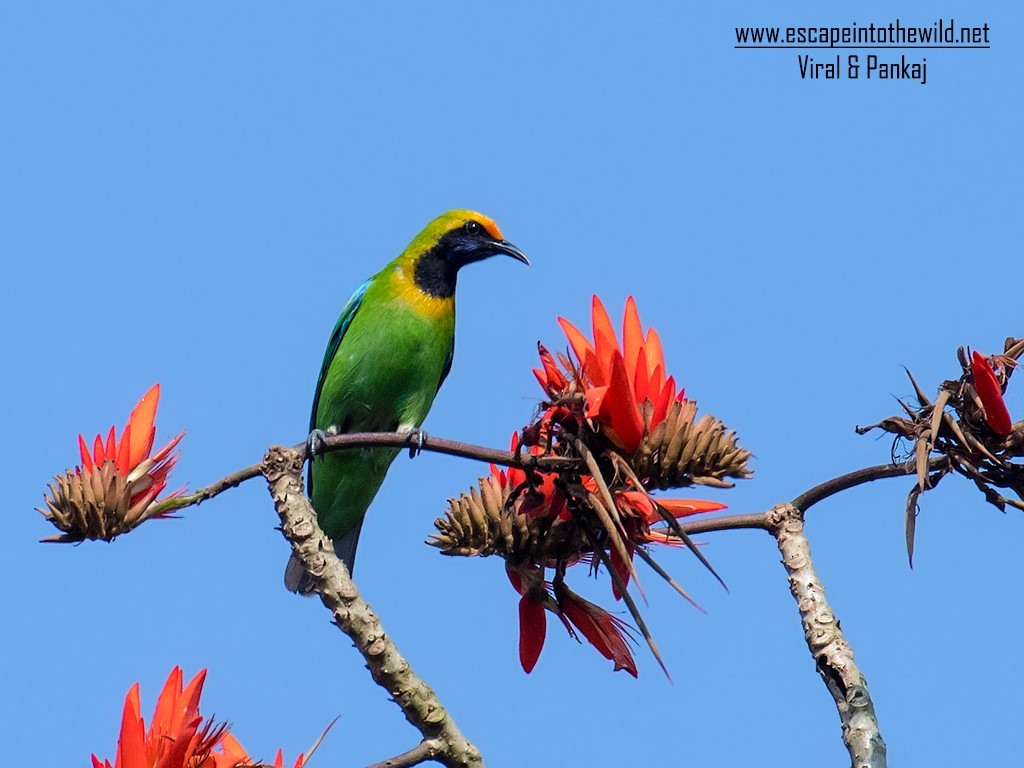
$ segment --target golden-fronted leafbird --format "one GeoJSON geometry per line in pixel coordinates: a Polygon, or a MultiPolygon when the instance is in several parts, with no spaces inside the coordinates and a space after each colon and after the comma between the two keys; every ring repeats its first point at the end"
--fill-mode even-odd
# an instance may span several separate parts
{"type": "MultiPolygon", "coordinates": [[[[465,210],[452,210],[431,221],[397,258],[358,288],[346,304],[332,332],[322,364],[314,396],[310,423],[311,445],[320,433],[417,431],[451,367],[454,349],[456,275],[463,266],[502,253],[528,264],[525,254],[505,240],[497,225],[485,215],[465,210]]],[[[336,553],[352,572],[358,539],[365,514],[399,449],[379,448],[334,451],[315,458],[315,446],[308,470],[308,491],[322,529],[333,540],[336,553]]],[[[294,554],[286,567],[285,582],[288,589],[308,594],[312,588],[311,580],[294,554]]]]}

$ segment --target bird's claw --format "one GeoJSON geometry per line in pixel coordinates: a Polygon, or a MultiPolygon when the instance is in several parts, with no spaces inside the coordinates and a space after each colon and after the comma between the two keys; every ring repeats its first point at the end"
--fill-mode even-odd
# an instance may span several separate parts
{"type": "Polygon", "coordinates": [[[328,435],[324,430],[318,429],[313,429],[308,435],[306,443],[306,458],[311,461],[323,455],[325,451],[326,446],[325,442],[328,435]]]}
{"type": "Polygon", "coordinates": [[[414,458],[422,451],[427,439],[427,432],[417,428],[409,432],[408,436],[409,446],[409,452],[410,458],[414,458]]]}

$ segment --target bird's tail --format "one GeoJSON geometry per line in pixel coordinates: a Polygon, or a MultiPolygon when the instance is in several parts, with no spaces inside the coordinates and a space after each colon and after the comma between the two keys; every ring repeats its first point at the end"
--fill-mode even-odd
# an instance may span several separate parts
{"type": "MultiPolygon", "coordinates": [[[[314,592],[314,580],[293,552],[285,569],[284,580],[286,588],[304,596],[311,596],[314,592]]],[[[361,520],[358,525],[333,543],[337,557],[345,563],[351,576],[354,569],[354,564],[357,546],[362,524],[361,520]]]]}

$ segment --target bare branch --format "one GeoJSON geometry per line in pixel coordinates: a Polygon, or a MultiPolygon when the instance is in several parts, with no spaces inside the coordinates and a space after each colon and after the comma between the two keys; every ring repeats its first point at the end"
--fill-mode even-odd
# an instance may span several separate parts
{"type": "MultiPolygon", "coordinates": [[[[913,461],[906,463],[878,465],[864,468],[826,481],[806,491],[793,500],[792,505],[803,512],[816,503],[845,490],[876,480],[913,474],[918,471],[913,461]]],[[[929,472],[935,471],[948,462],[945,458],[930,459],[927,466],[929,472]]]]}
{"type": "Polygon", "coordinates": [[[852,651],[826,598],[824,589],[814,569],[808,541],[804,533],[803,512],[793,504],[782,504],[768,512],[770,529],[777,541],[788,576],[791,591],[797,602],[806,639],[818,671],[835,702],[841,719],[843,740],[849,750],[852,768],[886,768],[886,752],[865,678],[855,663],[852,651]]]}
{"type": "MultiPolygon", "coordinates": [[[[377,447],[408,448],[414,452],[424,451],[452,455],[505,466],[544,471],[553,471],[585,467],[582,459],[557,456],[537,456],[484,447],[458,441],[424,436],[421,446],[417,432],[355,433],[327,436],[323,442],[325,452],[358,448],[377,447]]],[[[153,514],[194,506],[262,474],[262,464],[256,464],[237,471],[193,493],[176,496],[164,500],[153,506],[153,514]]],[[[305,457],[306,443],[300,443],[289,449],[305,457]]]]}
{"type": "Polygon", "coordinates": [[[373,764],[367,768],[408,768],[436,758],[442,752],[443,745],[439,739],[424,739],[415,747],[401,754],[381,762],[373,764]]]}
{"type": "Polygon", "coordinates": [[[363,656],[375,682],[386,690],[412,725],[420,731],[426,741],[440,743],[440,749],[431,757],[449,768],[483,768],[484,764],[479,750],[465,738],[430,687],[416,675],[385,631],[378,617],[361,597],[345,566],[335,555],[332,544],[319,527],[315,513],[304,493],[302,477],[304,450],[274,446],[268,452],[259,470],[267,482],[282,524],[282,531],[313,580],[322,602],[333,614],[334,622],[354,643],[363,656]]]}
{"type": "Polygon", "coordinates": [[[741,514],[690,520],[678,520],[678,526],[685,534],[692,535],[718,531],[748,529],[769,530],[768,521],[768,513],[764,512],[741,514]]]}

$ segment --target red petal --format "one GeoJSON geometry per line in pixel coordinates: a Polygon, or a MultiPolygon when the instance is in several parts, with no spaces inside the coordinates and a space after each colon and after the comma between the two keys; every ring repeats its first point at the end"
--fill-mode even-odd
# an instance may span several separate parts
{"type": "Polygon", "coordinates": [[[634,390],[637,404],[642,406],[647,400],[651,399],[650,378],[645,350],[642,347],[637,354],[634,363],[634,372],[631,376],[634,386],[634,390]]]}
{"type": "Polygon", "coordinates": [[[94,462],[97,467],[101,466],[105,460],[105,451],[103,441],[100,435],[97,435],[94,442],[93,450],[94,462]]]}
{"type": "Polygon", "coordinates": [[[598,355],[597,351],[589,351],[585,359],[582,363],[581,375],[584,382],[592,386],[606,386],[608,383],[608,371],[605,364],[598,355]]]}
{"type": "Polygon", "coordinates": [[[93,472],[94,466],[88,448],[81,434],[78,435],[79,447],[82,464],[83,469],[87,472],[93,472]]]}
{"type": "Polygon", "coordinates": [[[986,424],[991,428],[994,433],[1003,438],[1007,437],[1012,431],[1012,422],[1002,394],[1001,388],[992,368],[982,355],[975,351],[972,356],[972,370],[975,388],[983,405],[986,424]]]}
{"type": "MultiPolygon", "coordinates": [[[[674,378],[671,377],[665,382],[662,376],[663,382],[657,390],[654,389],[654,380],[652,377],[651,388],[651,392],[656,394],[652,401],[654,408],[651,418],[650,429],[652,430],[665,419],[669,407],[674,397],[675,391],[675,385],[674,378]]],[[[657,366],[655,370],[656,377],[662,370],[661,366],[657,366]]]]}
{"type": "Polygon", "coordinates": [[[106,445],[104,449],[104,460],[115,460],[117,455],[117,445],[115,427],[112,426],[108,434],[106,445]]]}
{"type": "MultiPolygon", "coordinates": [[[[724,504],[709,501],[685,499],[660,499],[656,501],[672,515],[677,518],[708,512],[718,511],[727,508],[724,504]]],[[[648,516],[647,523],[661,522],[663,519],[656,509],[653,509],[653,514],[648,516]]]]}
{"type": "Polygon", "coordinates": [[[603,331],[596,331],[595,336],[595,352],[591,359],[588,371],[595,384],[602,385],[608,383],[611,368],[612,356],[616,354],[621,354],[614,336],[610,336],[603,331]],[[596,361],[597,372],[594,370],[596,361]]]}
{"type": "Polygon", "coordinates": [[[601,406],[609,388],[608,386],[601,386],[597,387],[592,387],[587,389],[585,394],[587,406],[586,415],[587,418],[596,418],[601,410],[601,406]]]}
{"type": "Polygon", "coordinates": [[[648,330],[645,346],[646,353],[649,367],[653,372],[656,367],[660,367],[661,372],[659,376],[652,375],[652,381],[656,381],[659,390],[665,383],[666,370],[663,352],[660,337],[654,328],[648,330]]]}
{"type": "MultiPolygon", "coordinates": [[[[627,370],[630,380],[635,380],[639,368],[638,357],[643,350],[644,340],[642,329],[635,302],[631,295],[627,299],[623,323],[623,350],[624,358],[627,364],[627,370]]],[[[642,398],[642,394],[638,389],[637,394],[642,398]]],[[[643,376],[647,377],[646,369],[643,376]]]]}
{"type": "MultiPolygon", "coordinates": [[[[157,765],[157,768],[184,768],[195,749],[196,736],[202,719],[198,712],[199,701],[206,675],[206,669],[201,670],[182,692],[179,687],[181,680],[181,669],[176,667],[172,674],[175,679],[174,709],[170,719],[170,730],[164,732],[172,741],[170,748],[157,765]]],[[[170,690],[166,685],[161,697],[170,690]]],[[[172,683],[169,677],[168,684],[172,683]]]]}
{"type": "Polygon", "coordinates": [[[567,337],[579,363],[583,364],[588,353],[593,353],[594,349],[583,333],[578,330],[574,325],[564,318],[558,318],[559,323],[567,337]]]}
{"type": "MultiPolygon", "coordinates": [[[[157,464],[164,460],[167,456],[177,445],[186,433],[184,431],[180,433],[168,443],[159,450],[156,454],[151,457],[152,461],[157,464]]],[[[133,464],[132,467],[138,466],[138,464],[133,464]]]]}
{"type": "Polygon", "coordinates": [[[544,644],[546,632],[546,620],[544,606],[540,603],[534,602],[524,595],[519,602],[520,629],[519,646],[519,652],[521,664],[526,673],[530,673],[536,664],[544,644]]]}
{"type": "Polygon", "coordinates": [[[147,761],[144,725],[140,714],[139,691],[139,686],[137,682],[132,687],[127,695],[124,708],[116,761],[117,768],[148,768],[147,761]]]}
{"type": "Polygon", "coordinates": [[[187,717],[190,714],[197,714],[201,695],[207,673],[205,667],[191,680],[186,688],[182,691],[181,698],[185,705],[185,713],[187,717]]]}
{"type": "Polygon", "coordinates": [[[134,467],[149,455],[155,436],[154,424],[160,393],[160,386],[157,382],[142,397],[129,416],[128,424],[132,429],[132,438],[130,443],[127,439],[128,435],[127,428],[122,440],[129,442],[129,446],[130,466],[134,467]]]}
{"type": "Polygon", "coordinates": [[[621,633],[620,624],[612,615],[595,605],[574,594],[566,586],[556,590],[559,606],[572,623],[603,656],[615,663],[615,670],[624,669],[636,678],[637,672],[635,662],[621,633]]]}
{"type": "Polygon", "coordinates": [[[132,428],[131,422],[126,426],[118,447],[115,465],[122,475],[127,475],[135,465],[130,464],[130,443],[132,428]]]}
{"type": "Polygon", "coordinates": [[[603,425],[610,429],[610,438],[627,451],[635,450],[643,438],[644,424],[630,383],[626,377],[626,372],[621,354],[617,350],[612,357],[611,375],[608,392],[602,400],[599,418],[603,425]]]}
{"type": "Polygon", "coordinates": [[[176,730],[175,715],[178,709],[178,702],[182,689],[182,671],[179,666],[175,666],[170,673],[158,697],[156,706],[149,730],[149,739],[172,733],[176,730]]]}
{"type": "Polygon", "coordinates": [[[603,360],[612,349],[618,349],[617,337],[607,312],[604,306],[595,294],[592,299],[592,319],[595,347],[599,355],[603,360]],[[601,337],[603,337],[607,352],[602,353],[601,337]]]}
{"type": "Polygon", "coordinates": [[[524,595],[524,590],[522,574],[518,571],[511,568],[506,568],[506,573],[510,582],[514,588],[520,595],[524,595]]]}

